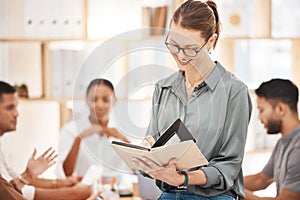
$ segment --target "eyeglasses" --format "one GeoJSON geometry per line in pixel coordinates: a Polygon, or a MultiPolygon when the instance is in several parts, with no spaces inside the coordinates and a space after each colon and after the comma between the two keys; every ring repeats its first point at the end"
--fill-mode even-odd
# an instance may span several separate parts
{"type": "Polygon", "coordinates": [[[207,43],[207,40],[198,50],[194,48],[182,48],[178,45],[172,44],[165,41],[165,44],[171,53],[175,53],[178,54],[182,49],[182,51],[186,56],[191,57],[196,57],[198,54],[203,48],[207,43]]]}

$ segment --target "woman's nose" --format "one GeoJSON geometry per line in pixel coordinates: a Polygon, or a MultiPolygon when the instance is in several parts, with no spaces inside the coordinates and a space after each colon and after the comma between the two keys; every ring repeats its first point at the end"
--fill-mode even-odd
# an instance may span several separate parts
{"type": "Polygon", "coordinates": [[[103,106],[103,102],[101,101],[97,101],[96,104],[96,108],[102,108],[103,106]]]}
{"type": "Polygon", "coordinates": [[[180,58],[187,59],[187,57],[184,53],[183,49],[180,49],[178,53],[177,54],[178,57],[180,58]]]}

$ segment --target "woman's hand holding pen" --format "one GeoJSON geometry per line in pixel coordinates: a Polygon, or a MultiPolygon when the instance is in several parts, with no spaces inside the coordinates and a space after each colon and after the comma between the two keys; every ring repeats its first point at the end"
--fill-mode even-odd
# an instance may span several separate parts
{"type": "Polygon", "coordinates": [[[151,148],[155,142],[155,139],[151,136],[146,136],[143,140],[140,145],[146,147],[147,148],[151,148]]]}
{"type": "Polygon", "coordinates": [[[163,166],[161,166],[152,160],[145,157],[141,158],[133,157],[132,162],[138,170],[140,170],[146,173],[153,178],[164,182],[170,184],[168,185],[178,186],[183,184],[185,179],[184,175],[178,173],[175,165],[176,159],[171,159],[168,164],[169,165],[163,166]]]}

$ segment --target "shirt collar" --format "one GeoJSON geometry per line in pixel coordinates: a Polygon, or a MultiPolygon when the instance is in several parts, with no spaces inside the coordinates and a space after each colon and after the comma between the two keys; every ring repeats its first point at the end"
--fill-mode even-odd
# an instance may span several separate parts
{"type": "Polygon", "coordinates": [[[292,129],[294,130],[290,132],[286,137],[282,138],[282,141],[285,143],[289,143],[292,139],[294,137],[300,132],[300,124],[294,129],[292,129]]]}
{"type": "MultiPolygon", "coordinates": [[[[226,70],[220,63],[216,61],[216,64],[212,71],[204,81],[208,86],[210,90],[214,90],[221,78],[224,74],[226,71],[226,70]]],[[[158,86],[159,85],[162,87],[171,87],[174,92],[177,88],[180,88],[180,86],[184,80],[183,71],[179,70],[179,71],[175,73],[169,77],[158,82],[158,86]]]]}
{"type": "Polygon", "coordinates": [[[216,64],[212,71],[205,80],[205,83],[208,85],[209,89],[213,91],[221,79],[221,78],[224,74],[226,71],[226,70],[220,63],[216,61],[215,64],[216,62],[216,64]]]}
{"type": "Polygon", "coordinates": [[[183,71],[180,70],[176,72],[170,76],[166,78],[159,81],[158,84],[159,85],[162,87],[170,87],[175,90],[175,89],[181,85],[184,80],[183,71]]]}

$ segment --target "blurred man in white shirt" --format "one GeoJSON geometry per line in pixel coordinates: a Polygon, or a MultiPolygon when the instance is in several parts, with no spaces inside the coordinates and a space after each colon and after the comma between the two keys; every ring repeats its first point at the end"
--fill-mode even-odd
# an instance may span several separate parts
{"type": "MultiPolygon", "coordinates": [[[[52,148],[49,149],[35,160],[36,151],[35,149],[27,164],[25,171],[20,174],[14,173],[6,161],[0,145],[0,171],[1,183],[4,183],[3,178],[10,182],[13,187],[27,199],[56,199],[54,200],[63,199],[85,199],[91,195],[91,187],[87,185],[84,185],[79,182],[82,177],[69,177],[65,179],[54,180],[48,179],[41,179],[36,176],[42,173],[52,165],[55,163],[56,156],[52,148]]],[[[19,115],[18,110],[17,112],[18,98],[15,89],[7,83],[0,81],[0,139],[7,132],[16,130],[17,119],[19,115]]],[[[11,199],[21,199],[18,197],[8,197],[11,199]]],[[[1,195],[5,193],[1,191],[1,195]]]]}

